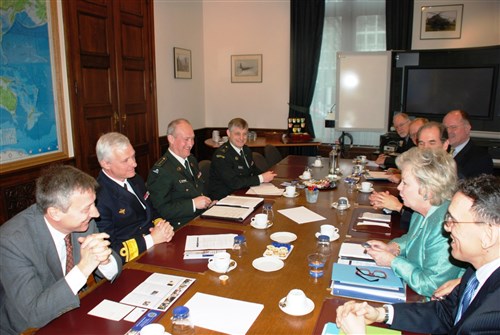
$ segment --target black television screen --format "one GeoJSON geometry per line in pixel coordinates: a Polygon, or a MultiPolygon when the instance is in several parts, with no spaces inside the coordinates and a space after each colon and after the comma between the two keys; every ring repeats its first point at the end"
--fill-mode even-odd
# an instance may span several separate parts
{"type": "Polygon", "coordinates": [[[472,119],[487,119],[493,117],[495,67],[439,68],[431,68],[413,67],[407,66],[405,70],[404,89],[404,109],[410,115],[419,115],[431,117],[436,115],[443,116],[451,110],[459,109],[467,112],[472,119]]]}

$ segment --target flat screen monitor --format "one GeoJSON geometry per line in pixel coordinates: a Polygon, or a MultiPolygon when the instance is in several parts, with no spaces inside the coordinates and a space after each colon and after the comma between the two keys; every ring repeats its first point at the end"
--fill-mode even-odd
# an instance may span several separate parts
{"type": "Polygon", "coordinates": [[[451,110],[459,109],[467,112],[472,119],[491,119],[493,114],[496,67],[438,68],[426,68],[409,66],[405,68],[403,103],[405,110],[409,115],[426,116],[430,117],[443,116],[451,110]]]}

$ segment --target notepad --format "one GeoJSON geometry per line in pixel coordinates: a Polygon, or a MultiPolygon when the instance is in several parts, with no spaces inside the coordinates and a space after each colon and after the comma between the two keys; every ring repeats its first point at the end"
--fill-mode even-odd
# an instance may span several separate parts
{"type": "Polygon", "coordinates": [[[246,219],[255,209],[258,206],[264,201],[264,198],[256,197],[232,196],[228,196],[216,202],[218,203],[213,206],[200,215],[204,218],[214,218],[218,219],[238,221],[240,222],[246,219]]]}

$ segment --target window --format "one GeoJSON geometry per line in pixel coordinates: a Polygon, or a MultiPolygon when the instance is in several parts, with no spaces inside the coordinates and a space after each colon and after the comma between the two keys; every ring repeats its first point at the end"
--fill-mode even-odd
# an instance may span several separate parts
{"type": "MultiPolygon", "coordinates": [[[[326,0],[325,19],[320,60],[314,96],[311,106],[311,116],[313,121],[316,137],[327,143],[334,143],[339,134],[335,134],[333,128],[325,128],[325,117],[330,110],[334,111],[336,91],[336,52],[341,51],[386,51],[385,22],[385,1],[381,0],[368,1],[350,0],[326,0]]],[[[378,145],[380,133],[366,132],[352,132],[355,144],[365,144],[378,145]]]]}

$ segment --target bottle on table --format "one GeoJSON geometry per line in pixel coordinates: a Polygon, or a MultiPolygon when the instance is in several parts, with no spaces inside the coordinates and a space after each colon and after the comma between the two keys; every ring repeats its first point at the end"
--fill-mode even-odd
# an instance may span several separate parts
{"type": "Polygon", "coordinates": [[[192,335],[195,333],[194,326],[189,317],[189,308],[182,306],[178,306],[173,309],[173,315],[171,319],[172,321],[172,335],[192,335]]]}
{"type": "Polygon", "coordinates": [[[328,257],[332,254],[331,249],[330,240],[329,236],[325,235],[319,235],[317,239],[317,253],[324,255],[326,257],[328,257]]]}
{"type": "Polygon", "coordinates": [[[240,258],[247,253],[247,246],[246,239],[244,235],[238,235],[234,237],[233,249],[238,257],[240,257],[240,258]]]}
{"type": "Polygon", "coordinates": [[[264,203],[262,213],[267,215],[268,220],[267,225],[268,226],[272,225],[274,220],[274,214],[273,207],[272,203],[264,203]]]}

